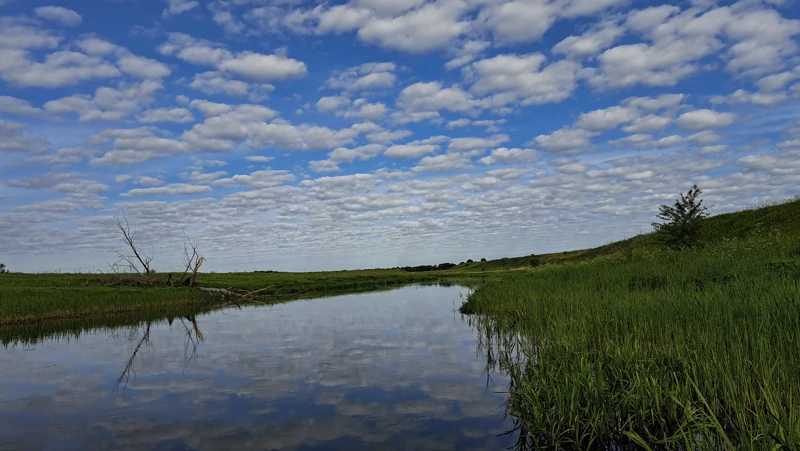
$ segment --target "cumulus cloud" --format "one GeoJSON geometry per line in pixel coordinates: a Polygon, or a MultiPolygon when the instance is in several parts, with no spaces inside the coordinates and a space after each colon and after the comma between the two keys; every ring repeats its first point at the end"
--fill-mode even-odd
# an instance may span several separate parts
{"type": "Polygon", "coordinates": [[[303,62],[282,56],[278,55],[266,55],[250,52],[245,52],[223,62],[218,66],[221,70],[239,75],[247,79],[262,82],[305,76],[308,72],[307,67],[303,62]]]}
{"type": "Polygon", "coordinates": [[[0,113],[6,113],[23,116],[35,116],[41,114],[43,111],[39,108],[32,106],[31,103],[26,100],[9,96],[0,96],[0,113]]]}
{"type": "Polygon", "coordinates": [[[439,145],[427,144],[406,144],[404,145],[393,145],[386,150],[383,155],[390,158],[412,159],[421,157],[435,152],[439,149],[439,145]]]}
{"type": "Polygon", "coordinates": [[[0,152],[21,152],[35,154],[39,154],[47,151],[50,147],[50,141],[43,137],[26,134],[22,124],[0,120],[0,152]]]}
{"type": "Polygon", "coordinates": [[[145,123],[165,122],[182,123],[191,122],[195,120],[190,111],[184,108],[159,108],[145,111],[139,119],[140,122],[145,123]]]}
{"type": "Polygon", "coordinates": [[[577,72],[580,67],[577,63],[563,60],[544,66],[547,57],[538,53],[523,55],[506,54],[472,63],[467,70],[467,79],[475,81],[470,90],[479,95],[492,95],[486,102],[491,106],[503,106],[510,103],[518,102],[524,106],[559,102],[568,98],[577,87],[577,72]]]}
{"type": "Polygon", "coordinates": [[[533,142],[543,149],[555,152],[565,152],[569,153],[587,149],[591,146],[590,141],[592,134],[587,131],[582,129],[566,128],[562,128],[550,134],[545,134],[537,136],[533,142]]]}
{"type": "Polygon", "coordinates": [[[180,195],[186,195],[206,193],[211,191],[211,187],[207,186],[177,183],[160,187],[142,188],[133,189],[120,195],[123,197],[133,197],[152,196],[167,195],[171,196],[180,195]]]}
{"type": "Polygon", "coordinates": [[[616,106],[605,109],[597,110],[582,114],[576,123],[576,127],[584,129],[593,132],[598,132],[608,130],[615,128],[621,124],[629,122],[638,116],[638,112],[635,109],[616,106]]]}
{"type": "Polygon", "coordinates": [[[394,73],[397,67],[395,63],[391,62],[382,62],[380,63],[365,63],[348,69],[337,74],[326,81],[325,87],[333,89],[340,89],[348,91],[363,91],[392,88],[395,85],[397,77],[394,73]]]}
{"type": "Polygon", "coordinates": [[[35,8],[34,11],[35,15],[43,19],[68,27],[74,27],[82,23],[82,16],[74,11],[63,7],[55,6],[44,6],[35,8]]]}
{"type": "Polygon", "coordinates": [[[167,18],[178,15],[182,14],[195,8],[199,5],[198,1],[194,0],[167,0],[167,7],[163,10],[162,15],[163,18],[167,18]]]}
{"type": "Polygon", "coordinates": [[[501,164],[520,164],[529,163],[539,160],[539,155],[534,149],[506,148],[498,148],[493,150],[492,150],[490,155],[482,158],[478,161],[483,165],[501,164]]]}
{"type": "Polygon", "coordinates": [[[722,113],[707,109],[702,109],[684,113],[677,118],[676,123],[682,128],[690,130],[695,130],[725,127],[731,125],[735,119],[734,113],[722,113]]]}

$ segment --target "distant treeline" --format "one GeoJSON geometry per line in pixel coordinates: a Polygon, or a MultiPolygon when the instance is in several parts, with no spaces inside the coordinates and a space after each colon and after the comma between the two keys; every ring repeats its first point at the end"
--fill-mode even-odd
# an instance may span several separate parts
{"type": "Polygon", "coordinates": [[[453,268],[458,265],[451,263],[443,263],[438,265],[429,265],[413,266],[415,267],[408,266],[400,268],[406,271],[411,272],[423,272],[441,270],[445,270],[453,268]]]}

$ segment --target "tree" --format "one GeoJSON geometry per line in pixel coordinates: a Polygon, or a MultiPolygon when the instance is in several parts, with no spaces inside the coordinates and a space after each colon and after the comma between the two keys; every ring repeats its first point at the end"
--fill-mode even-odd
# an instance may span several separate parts
{"type": "Polygon", "coordinates": [[[123,272],[127,272],[143,276],[147,283],[152,284],[151,271],[150,265],[153,258],[152,251],[148,254],[141,251],[138,245],[135,241],[136,230],[130,227],[127,217],[123,211],[123,218],[115,218],[116,227],[121,233],[129,251],[116,251],[118,259],[115,263],[109,265],[115,273],[123,272]]]}
{"type": "Polygon", "coordinates": [[[708,216],[707,207],[703,206],[703,200],[698,199],[702,192],[695,183],[685,196],[682,192],[673,206],[661,205],[657,216],[662,222],[656,222],[652,223],[658,239],[662,244],[675,249],[691,248],[699,244],[700,236],[703,224],[702,220],[708,216]]]}
{"type": "Polygon", "coordinates": [[[4,273],[8,272],[5,264],[0,263],[0,273],[4,273]]]}

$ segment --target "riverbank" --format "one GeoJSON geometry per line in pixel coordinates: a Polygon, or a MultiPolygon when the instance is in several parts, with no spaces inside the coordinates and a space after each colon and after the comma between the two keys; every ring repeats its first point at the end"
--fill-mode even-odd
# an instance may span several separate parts
{"type": "Polygon", "coordinates": [[[235,289],[250,292],[258,290],[256,301],[260,303],[272,303],[300,299],[370,291],[416,283],[457,282],[467,285],[476,285],[483,281],[500,276],[504,270],[472,271],[456,270],[413,273],[402,270],[375,270],[304,273],[261,272],[241,273],[200,273],[195,287],[167,287],[167,274],[154,274],[152,286],[113,286],[119,282],[119,277],[107,274],[21,274],[13,273],[0,275],[0,326],[33,324],[56,320],[122,315],[139,312],[143,314],[174,308],[207,308],[254,300],[236,299],[200,290],[203,288],[235,289]]]}
{"type": "Polygon", "coordinates": [[[707,219],[707,238],[703,248],[679,252],[656,248],[647,236],[638,237],[618,252],[583,261],[546,266],[479,287],[461,308],[462,313],[477,314],[484,347],[491,350],[490,364],[507,373],[512,381],[507,408],[527,435],[527,446],[534,448],[560,447],[582,449],[641,449],[638,445],[659,449],[800,449],[800,282],[800,202],[796,201],[707,219]]]}

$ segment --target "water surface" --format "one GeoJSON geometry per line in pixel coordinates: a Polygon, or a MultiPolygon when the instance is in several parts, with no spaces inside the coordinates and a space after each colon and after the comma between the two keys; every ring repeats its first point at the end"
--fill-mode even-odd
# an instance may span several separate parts
{"type": "Polygon", "coordinates": [[[456,311],[463,287],[415,286],[392,291],[295,302],[273,306],[223,310],[205,314],[122,327],[93,329],[76,337],[54,336],[33,342],[18,342],[0,349],[0,449],[330,449],[503,449],[514,443],[513,437],[497,437],[513,426],[503,420],[506,380],[495,374],[487,385],[486,358],[476,347],[477,333],[456,311]]]}

